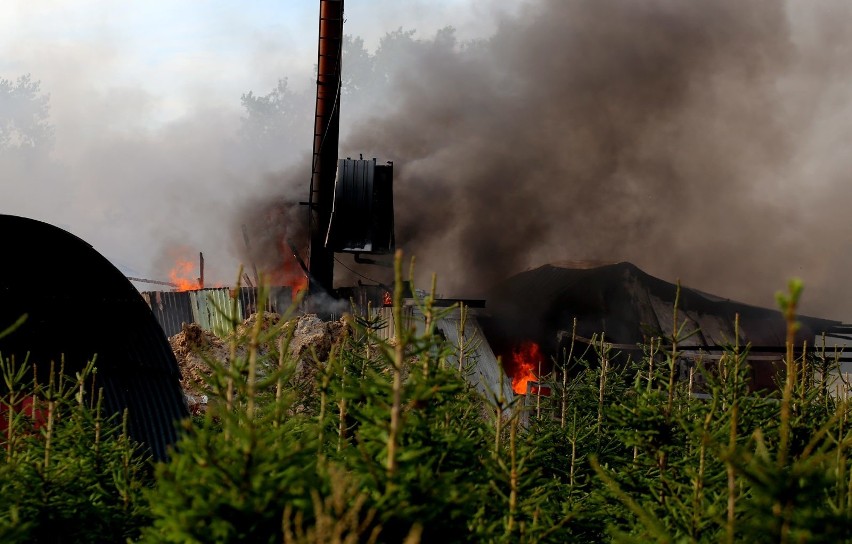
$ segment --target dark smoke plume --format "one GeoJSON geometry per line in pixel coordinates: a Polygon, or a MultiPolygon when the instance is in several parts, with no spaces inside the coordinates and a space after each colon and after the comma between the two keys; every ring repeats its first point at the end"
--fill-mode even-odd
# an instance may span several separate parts
{"type": "MultiPolygon", "coordinates": [[[[474,292],[524,268],[561,260],[629,261],[662,278],[762,305],[772,305],[772,293],[794,274],[818,281],[843,278],[849,258],[833,260],[838,270],[824,277],[806,238],[817,233],[806,224],[817,217],[801,205],[810,180],[798,176],[798,150],[808,135],[797,117],[810,99],[797,95],[804,52],[793,43],[788,15],[780,2],[701,1],[545,0],[530,3],[518,17],[504,20],[491,40],[463,48],[439,43],[395,73],[389,102],[394,105],[355,127],[343,147],[395,160],[397,239],[421,263],[420,270],[437,270],[442,292],[474,292]]],[[[852,296],[839,301],[829,286],[823,285],[813,308],[834,314],[849,307],[852,296]]]]}
{"type": "Polygon", "coordinates": [[[236,218],[236,223],[232,229],[236,238],[232,243],[242,257],[243,264],[251,282],[257,284],[260,275],[265,276],[261,280],[276,285],[288,285],[297,290],[306,286],[307,278],[301,266],[308,260],[304,250],[308,245],[309,237],[307,217],[307,209],[295,200],[302,177],[295,168],[270,178],[268,182],[278,188],[285,187],[285,194],[295,195],[291,198],[278,198],[272,199],[262,196],[245,201],[236,218]],[[303,258],[303,263],[299,263],[298,258],[303,258]]]}
{"type": "MultiPolygon", "coordinates": [[[[381,75],[381,92],[344,94],[342,156],[363,156],[395,161],[396,243],[418,259],[418,284],[427,287],[432,271],[438,274],[440,294],[480,296],[493,284],[526,268],[559,261],[630,262],[660,278],[757,305],[773,306],[773,294],[795,275],[806,281],[805,312],[848,320],[852,297],[843,287],[852,258],[842,247],[852,236],[844,205],[850,192],[845,155],[834,143],[849,132],[850,102],[842,83],[850,71],[843,60],[848,49],[842,3],[791,4],[769,1],[708,0],[684,2],[669,0],[535,0],[503,18],[491,39],[459,44],[450,29],[387,56],[381,75]]],[[[355,268],[372,279],[389,280],[386,268],[355,268]]],[[[338,285],[349,271],[338,267],[338,285]]],[[[353,65],[344,56],[344,72],[353,65]]]]}

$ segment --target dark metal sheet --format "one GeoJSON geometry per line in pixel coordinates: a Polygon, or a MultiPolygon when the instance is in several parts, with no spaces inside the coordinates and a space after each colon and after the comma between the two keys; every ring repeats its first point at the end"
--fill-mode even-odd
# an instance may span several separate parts
{"type": "MultiPolygon", "coordinates": [[[[496,353],[508,353],[515,344],[527,340],[537,341],[550,356],[557,356],[567,348],[566,338],[570,339],[573,322],[577,318],[577,336],[587,338],[602,334],[607,342],[620,345],[618,352],[625,356],[641,357],[640,345],[646,345],[650,337],[662,338],[665,344],[672,334],[677,286],[649,275],[630,263],[619,263],[591,268],[576,268],[548,265],[521,273],[505,281],[490,292],[488,298],[491,315],[482,323],[496,353]]],[[[683,353],[719,352],[735,340],[735,319],[739,316],[739,346],[750,345],[754,388],[774,385],[778,370],[774,362],[785,353],[786,323],[781,312],[725,299],[682,286],[679,297],[678,326],[686,322],[685,331],[700,330],[698,334],[678,344],[683,353]],[[767,362],[757,356],[779,354],[767,362]]],[[[800,326],[796,336],[796,345],[800,348],[805,340],[813,347],[815,337],[823,331],[843,330],[845,325],[836,321],[807,316],[797,316],[800,326]]]]}
{"type": "Polygon", "coordinates": [[[157,321],[160,325],[167,337],[173,336],[181,331],[183,323],[194,323],[191,301],[188,292],[159,291],[141,293],[145,300],[151,308],[157,321]]]}
{"type": "MultiPolygon", "coordinates": [[[[29,317],[22,327],[0,340],[0,350],[4,357],[14,356],[20,360],[29,351],[31,363],[37,364],[39,381],[43,383],[48,377],[51,361],[65,360],[65,373],[71,377],[96,357],[96,384],[104,387],[106,413],[118,414],[128,407],[132,436],[149,447],[155,458],[162,459],[177,433],[171,422],[189,415],[180,387],[177,362],[163,331],[162,323],[168,322],[165,314],[158,319],[152,306],[119,270],[83,240],[49,224],[20,217],[0,215],[0,232],[15,232],[16,236],[5,237],[0,245],[3,257],[22,266],[0,267],[0,326],[12,323],[25,312],[29,317]],[[56,264],[61,262],[63,280],[74,288],[68,289],[55,287],[56,264]]],[[[165,295],[163,307],[170,307],[170,295],[165,295]]]]}
{"type": "Polygon", "coordinates": [[[394,237],[392,179],[392,165],[377,165],[375,160],[363,160],[343,159],[338,161],[338,166],[332,211],[325,242],[326,248],[339,252],[381,254],[393,252],[394,247],[394,237]]]}

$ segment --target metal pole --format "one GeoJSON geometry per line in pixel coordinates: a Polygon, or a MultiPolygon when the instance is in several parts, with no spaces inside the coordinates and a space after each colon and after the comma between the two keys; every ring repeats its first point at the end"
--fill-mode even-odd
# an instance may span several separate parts
{"type": "Polygon", "coordinates": [[[198,280],[199,286],[200,289],[204,289],[205,282],[204,279],[204,261],[203,252],[199,252],[199,258],[200,276],[198,280]]]}
{"type": "Polygon", "coordinates": [[[155,280],[133,277],[127,276],[127,279],[131,281],[151,284],[162,285],[177,288],[177,284],[170,282],[155,280]]]}

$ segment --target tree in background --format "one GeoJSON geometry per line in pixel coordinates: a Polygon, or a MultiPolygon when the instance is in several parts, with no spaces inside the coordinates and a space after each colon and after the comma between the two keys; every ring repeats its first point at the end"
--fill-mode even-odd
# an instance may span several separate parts
{"type": "MultiPolygon", "coordinates": [[[[399,29],[388,33],[381,39],[375,51],[371,52],[366,48],[363,38],[345,35],[343,45],[343,66],[341,96],[341,135],[345,138],[347,132],[364,120],[383,115],[388,107],[388,99],[397,85],[403,84],[411,74],[415,59],[432,58],[440,59],[442,55],[460,54],[472,45],[457,42],[454,29],[447,27],[428,39],[415,39],[415,31],[399,29]]],[[[315,86],[309,85],[302,91],[293,90],[288,79],[283,77],[269,93],[262,95],[249,91],[240,96],[244,112],[241,131],[242,141],[261,157],[271,169],[278,169],[301,158],[311,151],[313,122],[315,103],[315,86]]]]}
{"type": "Polygon", "coordinates": [[[276,87],[266,95],[257,95],[251,91],[243,94],[240,99],[246,115],[242,118],[241,135],[244,143],[264,157],[279,157],[282,153],[292,158],[300,151],[309,151],[310,139],[310,122],[312,115],[309,94],[294,92],[288,85],[288,79],[280,79],[276,87]]]}
{"type": "Polygon", "coordinates": [[[51,148],[53,141],[53,128],[49,122],[49,94],[42,94],[39,81],[34,81],[28,73],[13,80],[0,78],[0,153],[23,152],[30,154],[46,154],[51,148]]]}

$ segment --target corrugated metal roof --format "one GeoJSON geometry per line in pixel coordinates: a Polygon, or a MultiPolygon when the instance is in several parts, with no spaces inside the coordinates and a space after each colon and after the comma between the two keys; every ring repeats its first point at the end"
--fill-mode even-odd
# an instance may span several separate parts
{"type": "MultiPolygon", "coordinates": [[[[550,354],[559,354],[577,318],[577,337],[589,338],[603,334],[607,342],[619,346],[618,350],[639,355],[639,347],[652,337],[671,338],[673,333],[674,310],[677,286],[646,274],[630,263],[620,263],[592,268],[570,268],[548,265],[521,273],[503,282],[488,294],[490,312],[486,329],[494,341],[506,341],[502,349],[524,340],[535,340],[550,354]]],[[[677,317],[684,333],[698,332],[689,338],[681,339],[678,344],[686,359],[703,357],[702,353],[717,352],[735,342],[735,319],[739,315],[739,346],[750,344],[754,371],[753,382],[756,387],[772,387],[778,361],[783,358],[786,335],[786,322],[781,312],[733,301],[682,286],[680,292],[677,317]]],[[[806,340],[812,346],[816,335],[824,331],[842,330],[842,322],[798,315],[800,325],[796,340],[798,347],[806,340]]]]}
{"type": "Polygon", "coordinates": [[[163,459],[177,435],[174,420],[188,417],[188,410],[179,387],[179,373],[176,359],[152,310],[135,288],[119,270],[83,240],[49,224],[20,217],[0,215],[0,232],[16,233],[3,239],[1,247],[8,266],[0,267],[0,324],[10,324],[26,313],[29,317],[22,327],[0,341],[0,350],[5,358],[14,355],[19,361],[29,351],[30,361],[38,365],[39,381],[46,380],[51,361],[66,360],[66,374],[72,376],[95,356],[98,372],[95,379],[104,389],[105,409],[108,414],[118,414],[128,407],[131,435],[149,447],[155,459],[163,459]],[[70,288],[57,286],[56,280],[60,277],[70,288]]]}
{"type": "MultiPolygon", "coordinates": [[[[608,341],[621,344],[637,344],[652,336],[670,337],[672,333],[673,311],[677,286],[646,274],[630,263],[620,263],[589,269],[573,269],[548,265],[518,274],[499,285],[489,294],[489,304],[496,319],[505,321],[516,334],[532,338],[543,335],[554,338],[557,330],[571,330],[574,317],[578,318],[578,335],[586,337],[603,333],[608,341]]],[[[697,330],[701,331],[683,343],[683,347],[721,346],[734,340],[735,318],[739,314],[740,344],[750,343],[754,346],[784,346],[786,330],[785,320],[779,311],[754,306],[710,295],[682,286],[679,300],[678,323],[686,323],[685,331],[697,330]]],[[[812,342],[815,334],[842,325],[837,321],[799,315],[802,326],[797,334],[798,340],[812,342]]]]}

